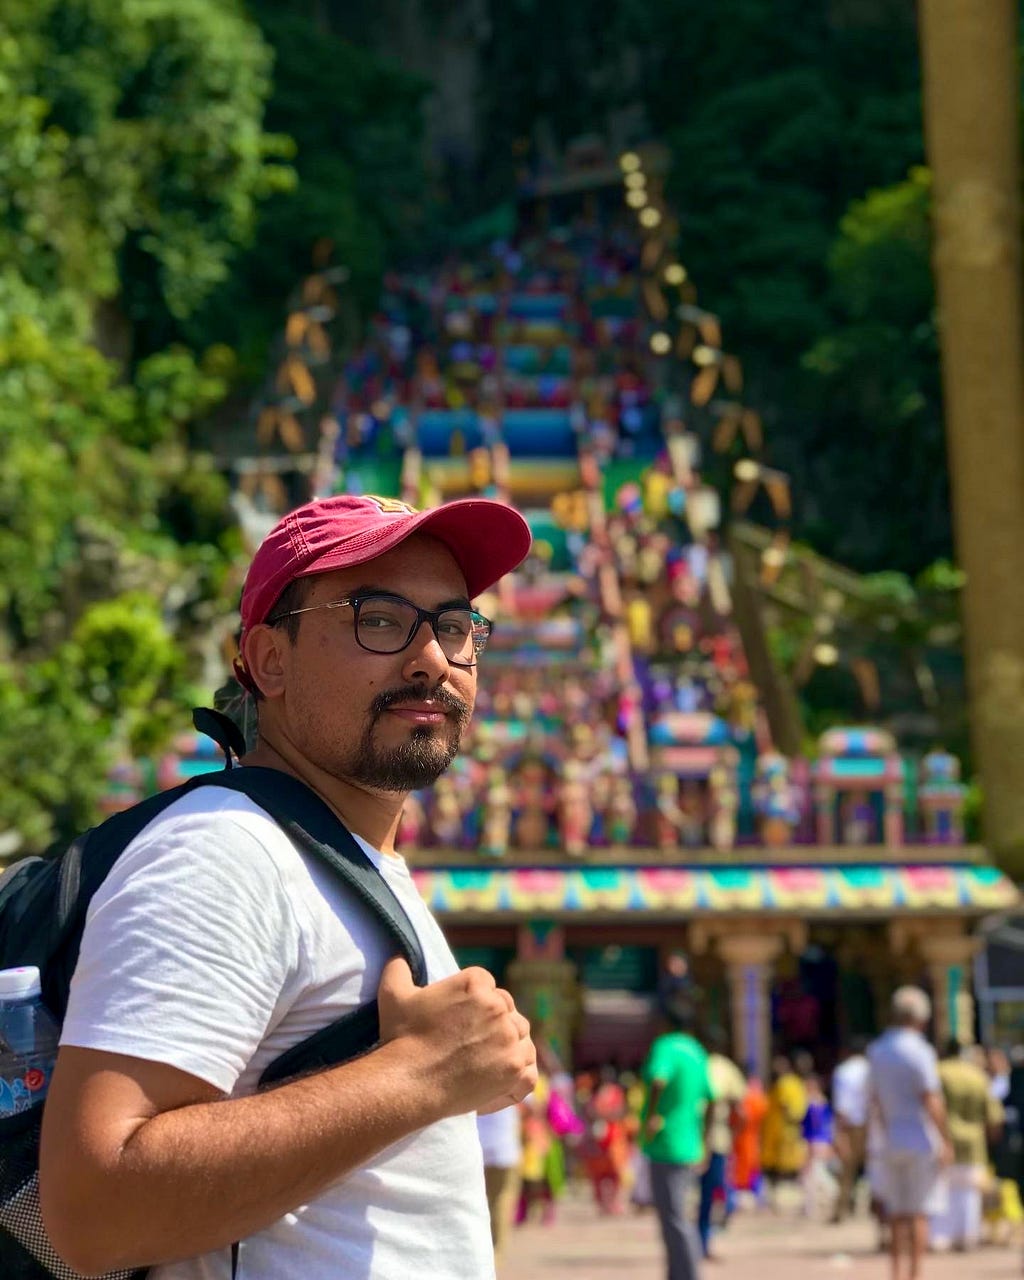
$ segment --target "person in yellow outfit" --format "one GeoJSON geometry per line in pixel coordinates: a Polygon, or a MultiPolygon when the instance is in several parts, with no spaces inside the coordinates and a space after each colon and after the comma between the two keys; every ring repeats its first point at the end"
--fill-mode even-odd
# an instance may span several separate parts
{"type": "Polygon", "coordinates": [[[546,1225],[554,1219],[554,1193],[549,1176],[551,1153],[555,1139],[547,1115],[550,1087],[549,1078],[539,1072],[536,1088],[520,1104],[522,1117],[520,1175],[521,1180],[520,1203],[516,1218],[517,1224],[528,1221],[535,1206],[543,1206],[543,1220],[546,1225]]]}
{"type": "Polygon", "coordinates": [[[802,1133],[802,1124],[807,1108],[807,1093],[803,1082],[788,1057],[779,1054],[773,1061],[771,1086],[768,1097],[768,1107],[763,1129],[763,1169],[775,1195],[779,1182],[796,1179],[803,1168],[806,1156],[806,1145],[802,1133]]]}

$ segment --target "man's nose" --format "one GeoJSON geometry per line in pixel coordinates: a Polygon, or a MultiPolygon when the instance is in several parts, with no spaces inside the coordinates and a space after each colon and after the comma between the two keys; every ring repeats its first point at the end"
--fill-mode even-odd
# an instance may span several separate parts
{"type": "Polygon", "coordinates": [[[406,652],[406,660],[403,667],[403,675],[411,682],[427,680],[432,684],[440,684],[450,675],[450,666],[431,623],[423,619],[406,652]]]}

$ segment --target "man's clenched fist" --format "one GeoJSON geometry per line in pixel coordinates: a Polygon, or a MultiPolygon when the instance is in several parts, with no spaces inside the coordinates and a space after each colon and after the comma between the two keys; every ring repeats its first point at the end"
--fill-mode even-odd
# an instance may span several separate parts
{"type": "Polygon", "coordinates": [[[517,1010],[509,992],[497,987],[493,977],[483,968],[470,968],[422,988],[415,986],[407,961],[396,956],[385,966],[378,991],[381,1041],[406,1041],[422,1072],[426,1088],[435,1092],[439,1116],[495,1110],[521,1100],[535,1087],[537,1079],[536,1056],[528,1022],[517,1010]]]}

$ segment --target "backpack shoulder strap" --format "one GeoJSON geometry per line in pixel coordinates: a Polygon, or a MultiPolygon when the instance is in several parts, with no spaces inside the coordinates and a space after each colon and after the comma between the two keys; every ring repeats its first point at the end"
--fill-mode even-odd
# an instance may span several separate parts
{"type": "MultiPolygon", "coordinates": [[[[228,772],[204,775],[207,784],[225,787],[245,794],[268,813],[299,847],[325,864],[374,913],[408,962],[415,982],[421,986],[427,982],[426,963],[418,937],[403,908],[383,876],[327,804],[301,781],[276,769],[248,766],[228,772]]],[[[318,1031],[274,1060],[262,1074],[260,1084],[265,1086],[346,1061],[373,1047],[379,1040],[379,1014],[375,998],[318,1031]]]]}
{"type": "MultiPolygon", "coordinates": [[[[16,907],[36,923],[32,938],[20,947],[21,963],[35,963],[42,971],[45,1002],[59,1019],[64,1018],[72,975],[76,966],[89,903],[127,846],[164,810],[203,781],[202,775],[180,785],[149,797],[80,834],[59,858],[43,860],[42,874],[51,881],[51,890],[45,887],[40,876],[38,886],[29,885],[31,868],[18,863],[11,870],[12,877],[18,873],[27,890],[44,891],[49,908],[44,919],[26,896],[16,907]]],[[[12,880],[11,891],[16,894],[20,884],[12,880]]]]}

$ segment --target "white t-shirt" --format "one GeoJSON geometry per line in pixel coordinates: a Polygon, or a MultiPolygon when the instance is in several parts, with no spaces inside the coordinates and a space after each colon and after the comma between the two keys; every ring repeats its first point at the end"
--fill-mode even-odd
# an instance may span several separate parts
{"type": "Polygon", "coordinates": [[[512,1106],[495,1112],[477,1116],[477,1125],[485,1167],[512,1169],[518,1168],[522,1156],[520,1115],[518,1107],[512,1106]]]}
{"type": "MultiPolygon", "coordinates": [[[[261,1073],[280,1053],[374,996],[390,949],[386,935],[369,910],[324,867],[302,856],[273,820],[245,796],[223,788],[206,787],[175,802],[127,848],[91,902],[61,1042],[174,1065],[235,1097],[254,1093],[261,1073]]],[[[479,1141],[473,1112],[428,1126],[392,1146],[303,1206],[241,1243],[239,1280],[406,1280],[413,1272],[441,1280],[486,1280],[495,1274],[479,1141]]],[[[457,963],[400,857],[383,855],[360,841],[402,903],[420,938],[431,982],[457,971],[457,963]]],[[[231,1274],[228,1249],[152,1270],[153,1280],[225,1280],[231,1274]]]]}
{"type": "Polygon", "coordinates": [[[836,1115],[855,1128],[867,1125],[870,1099],[870,1065],[866,1056],[858,1052],[836,1067],[833,1077],[833,1109],[836,1115]]]}
{"type": "Polygon", "coordinates": [[[870,1088],[877,1099],[886,1133],[887,1150],[932,1153],[938,1150],[939,1136],[923,1105],[924,1094],[941,1092],[936,1052],[918,1031],[904,1027],[892,1027],[872,1043],[867,1052],[870,1065],[870,1088]]]}

